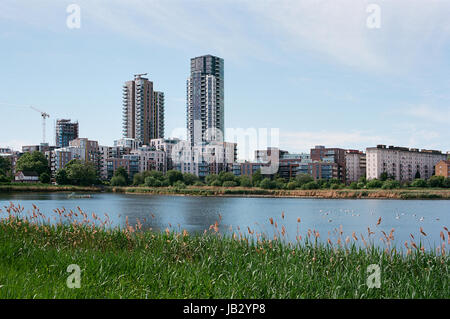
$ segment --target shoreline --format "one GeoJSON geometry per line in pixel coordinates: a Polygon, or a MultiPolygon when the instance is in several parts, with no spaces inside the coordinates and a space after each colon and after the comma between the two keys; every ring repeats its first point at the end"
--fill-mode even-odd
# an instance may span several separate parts
{"type": "Polygon", "coordinates": [[[395,189],[391,190],[375,189],[341,189],[333,190],[329,189],[309,190],[281,190],[254,188],[249,188],[235,187],[231,188],[206,186],[191,186],[181,189],[173,187],[142,187],[130,186],[126,187],[96,186],[90,186],[86,187],[80,186],[35,185],[0,185],[0,193],[19,192],[87,192],[92,193],[107,192],[129,194],[156,195],[197,196],[210,197],[221,197],[264,198],[308,198],[331,199],[401,199],[406,200],[411,199],[450,200],[450,189],[395,189]]]}

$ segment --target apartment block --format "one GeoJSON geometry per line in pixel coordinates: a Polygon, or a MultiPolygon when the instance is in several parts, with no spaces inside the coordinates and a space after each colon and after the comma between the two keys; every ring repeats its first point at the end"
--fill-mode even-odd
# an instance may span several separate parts
{"type": "Polygon", "coordinates": [[[411,148],[390,146],[386,148],[386,145],[377,145],[377,147],[366,148],[366,177],[369,179],[380,178],[381,173],[386,173],[395,179],[401,181],[411,181],[418,177],[425,179],[429,179],[434,173],[435,165],[442,160],[446,160],[447,156],[440,151],[434,150],[430,150],[411,148]]]}
{"type": "Polygon", "coordinates": [[[164,137],[164,93],[153,90],[153,83],[147,78],[143,77],[144,74],[136,74],[134,80],[125,82],[123,89],[123,138],[130,138],[140,140],[141,145],[148,145],[150,139],[160,138],[164,137]]]}
{"type": "Polygon", "coordinates": [[[347,183],[355,182],[359,180],[360,177],[365,176],[366,172],[366,156],[364,152],[357,150],[348,150],[345,152],[346,168],[346,179],[347,183]]]}
{"type": "Polygon", "coordinates": [[[224,59],[210,55],[196,57],[191,59],[191,63],[190,76],[187,81],[187,132],[188,140],[191,146],[205,142],[215,141],[220,142],[224,142],[224,59]]]}
{"type": "MultiPolygon", "coordinates": [[[[340,148],[328,148],[319,145],[314,147],[316,148],[310,150],[310,154],[311,160],[314,165],[309,165],[308,169],[314,173],[310,174],[316,179],[328,179],[333,178],[337,179],[342,183],[346,183],[346,163],[345,150],[340,148]]],[[[305,166],[301,167],[303,168],[299,168],[300,172],[305,170],[305,166]]]]}
{"type": "Polygon", "coordinates": [[[65,147],[69,146],[69,142],[74,139],[78,138],[79,130],[79,126],[78,122],[73,122],[69,119],[59,119],[56,121],[55,134],[55,144],[57,148],[65,147]]]}

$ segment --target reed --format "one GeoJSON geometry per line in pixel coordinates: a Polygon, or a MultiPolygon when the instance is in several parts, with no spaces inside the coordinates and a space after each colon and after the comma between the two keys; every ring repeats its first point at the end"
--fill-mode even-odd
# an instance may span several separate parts
{"type": "MultiPolygon", "coordinates": [[[[143,230],[144,221],[127,221],[124,228],[111,228],[108,215],[87,214],[79,208],[75,210],[55,209],[51,218],[42,213],[36,205],[30,213],[24,212],[23,207],[11,205],[0,212],[0,298],[7,298],[449,298],[449,262],[446,250],[424,251],[412,234],[405,253],[398,252],[395,248],[387,249],[377,248],[370,244],[372,232],[369,228],[365,238],[362,234],[352,234],[352,238],[343,239],[339,237],[337,243],[328,239],[324,244],[317,241],[326,234],[320,234],[315,230],[309,230],[303,239],[299,233],[295,244],[284,241],[286,229],[273,218],[267,221],[274,230],[273,239],[248,227],[243,233],[238,227],[231,235],[221,234],[220,215],[217,222],[202,233],[191,234],[181,228],[175,232],[171,226],[164,231],[143,230]],[[68,264],[78,264],[81,269],[81,289],[69,289],[66,285],[68,264]],[[381,266],[381,288],[368,288],[366,284],[367,276],[366,269],[371,263],[381,266]],[[356,245],[356,241],[365,241],[365,246],[356,245]]],[[[450,244],[450,235],[447,228],[440,235],[444,242],[450,244]]],[[[395,229],[385,236],[388,243],[393,239],[395,229]]],[[[301,219],[296,221],[301,229],[301,219]]],[[[342,236],[342,228],[337,232],[342,236]]]]}

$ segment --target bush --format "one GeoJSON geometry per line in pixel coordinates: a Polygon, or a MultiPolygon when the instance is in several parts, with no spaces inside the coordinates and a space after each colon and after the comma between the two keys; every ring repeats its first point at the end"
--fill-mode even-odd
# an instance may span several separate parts
{"type": "Polygon", "coordinates": [[[214,186],[217,187],[222,186],[222,184],[220,180],[219,179],[215,179],[210,185],[210,186],[214,186]]]}
{"type": "Polygon", "coordinates": [[[148,187],[161,187],[162,185],[161,181],[152,176],[149,176],[145,178],[145,185],[148,187]]]}
{"type": "Polygon", "coordinates": [[[350,182],[349,188],[352,189],[358,189],[358,183],[354,182],[352,182],[351,184],[350,182]]]}
{"type": "Polygon", "coordinates": [[[448,188],[450,188],[450,177],[449,177],[445,178],[445,179],[443,183],[443,187],[448,188]]]}
{"type": "Polygon", "coordinates": [[[302,185],[301,188],[302,189],[304,190],[319,189],[320,187],[318,183],[314,181],[311,181],[307,183],[302,185]]]}
{"type": "Polygon", "coordinates": [[[197,181],[192,185],[197,186],[205,186],[205,184],[201,181],[197,180],[199,181],[197,181]]]}
{"type": "Polygon", "coordinates": [[[366,185],[369,188],[379,188],[383,186],[383,182],[377,179],[373,179],[369,181],[368,181],[366,185]]]}
{"type": "Polygon", "coordinates": [[[176,188],[181,189],[187,188],[186,187],[186,185],[183,181],[179,180],[177,181],[172,185],[176,188]]]}
{"type": "Polygon", "coordinates": [[[338,189],[342,188],[340,184],[338,183],[331,183],[330,189],[338,189]]]}
{"type": "Polygon", "coordinates": [[[206,184],[212,186],[218,186],[216,185],[212,185],[214,181],[219,181],[220,185],[221,187],[221,185],[218,175],[214,174],[209,174],[211,175],[207,175],[205,179],[206,184]]]}
{"type": "Polygon", "coordinates": [[[313,177],[311,175],[307,174],[300,174],[296,176],[296,180],[299,186],[301,186],[310,182],[314,181],[313,177]]]}
{"type": "Polygon", "coordinates": [[[272,189],[276,187],[276,184],[268,178],[264,178],[260,183],[259,187],[263,188],[264,189],[272,189]]]}
{"type": "Polygon", "coordinates": [[[365,187],[365,185],[366,187],[365,182],[358,182],[357,184],[357,188],[360,189],[365,187]]]}
{"type": "Polygon", "coordinates": [[[127,185],[127,181],[126,181],[124,176],[122,175],[112,176],[110,183],[111,186],[125,186],[127,185]]]}
{"type": "Polygon", "coordinates": [[[275,188],[280,189],[285,189],[286,187],[286,182],[284,178],[278,178],[274,181],[275,187],[275,188]]]}
{"type": "Polygon", "coordinates": [[[428,182],[430,187],[442,187],[444,186],[445,178],[442,176],[432,176],[429,180],[428,182]]]}
{"type": "Polygon", "coordinates": [[[196,175],[189,173],[184,173],[183,176],[183,182],[187,185],[193,185],[199,179],[196,175]]]}
{"type": "Polygon", "coordinates": [[[400,188],[401,185],[400,184],[397,180],[388,180],[384,182],[382,186],[382,189],[391,189],[400,188]]]}
{"type": "Polygon", "coordinates": [[[422,179],[418,178],[416,179],[411,183],[411,187],[413,187],[426,188],[428,185],[426,181],[422,179]]]}
{"type": "Polygon", "coordinates": [[[224,187],[236,187],[238,184],[234,181],[224,181],[222,185],[224,187]]]}
{"type": "Polygon", "coordinates": [[[287,189],[292,190],[297,188],[298,186],[297,182],[293,181],[292,181],[288,183],[287,184],[287,189]]]}
{"type": "Polygon", "coordinates": [[[43,183],[47,184],[50,183],[51,177],[50,179],[50,175],[46,172],[45,172],[43,173],[39,176],[39,179],[42,184],[43,183]]]}
{"type": "Polygon", "coordinates": [[[183,175],[181,172],[174,170],[168,170],[166,174],[166,178],[167,178],[170,185],[174,185],[175,183],[179,181],[183,181],[183,175]]]}
{"type": "Polygon", "coordinates": [[[252,183],[249,177],[244,175],[245,176],[240,176],[239,179],[239,183],[241,187],[251,187],[252,185],[252,183]]]}

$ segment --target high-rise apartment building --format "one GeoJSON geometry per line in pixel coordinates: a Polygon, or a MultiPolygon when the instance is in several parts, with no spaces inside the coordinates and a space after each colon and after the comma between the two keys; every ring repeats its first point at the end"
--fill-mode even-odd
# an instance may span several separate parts
{"type": "Polygon", "coordinates": [[[190,76],[187,81],[187,132],[188,140],[191,146],[205,142],[215,141],[220,142],[224,142],[224,59],[210,55],[196,57],[191,59],[191,69],[190,76]]]}
{"type": "Polygon", "coordinates": [[[434,173],[435,165],[442,160],[446,160],[447,156],[440,151],[434,150],[421,150],[414,148],[400,147],[381,145],[374,147],[366,148],[366,175],[367,179],[380,178],[381,174],[385,173],[390,177],[399,181],[411,181],[416,178],[429,179],[434,173]]]}
{"type": "Polygon", "coordinates": [[[77,139],[79,135],[79,126],[78,122],[73,122],[72,123],[70,119],[58,119],[56,122],[56,135],[55,133],[56,139],[55,144],[57,148],[65,147],[69,146],[69,142],[72,140],[77,139]]]}
{"type": "Polygon", "coordinates": [[[160,138],[164,137],[164,92],[153,91],[153,82],[142,76],[147,74],[136,74],[134,80],[125,82],[123,89],[123,137],[137,139],[144,145],[148,145],[150,139],[160,138]]]}

